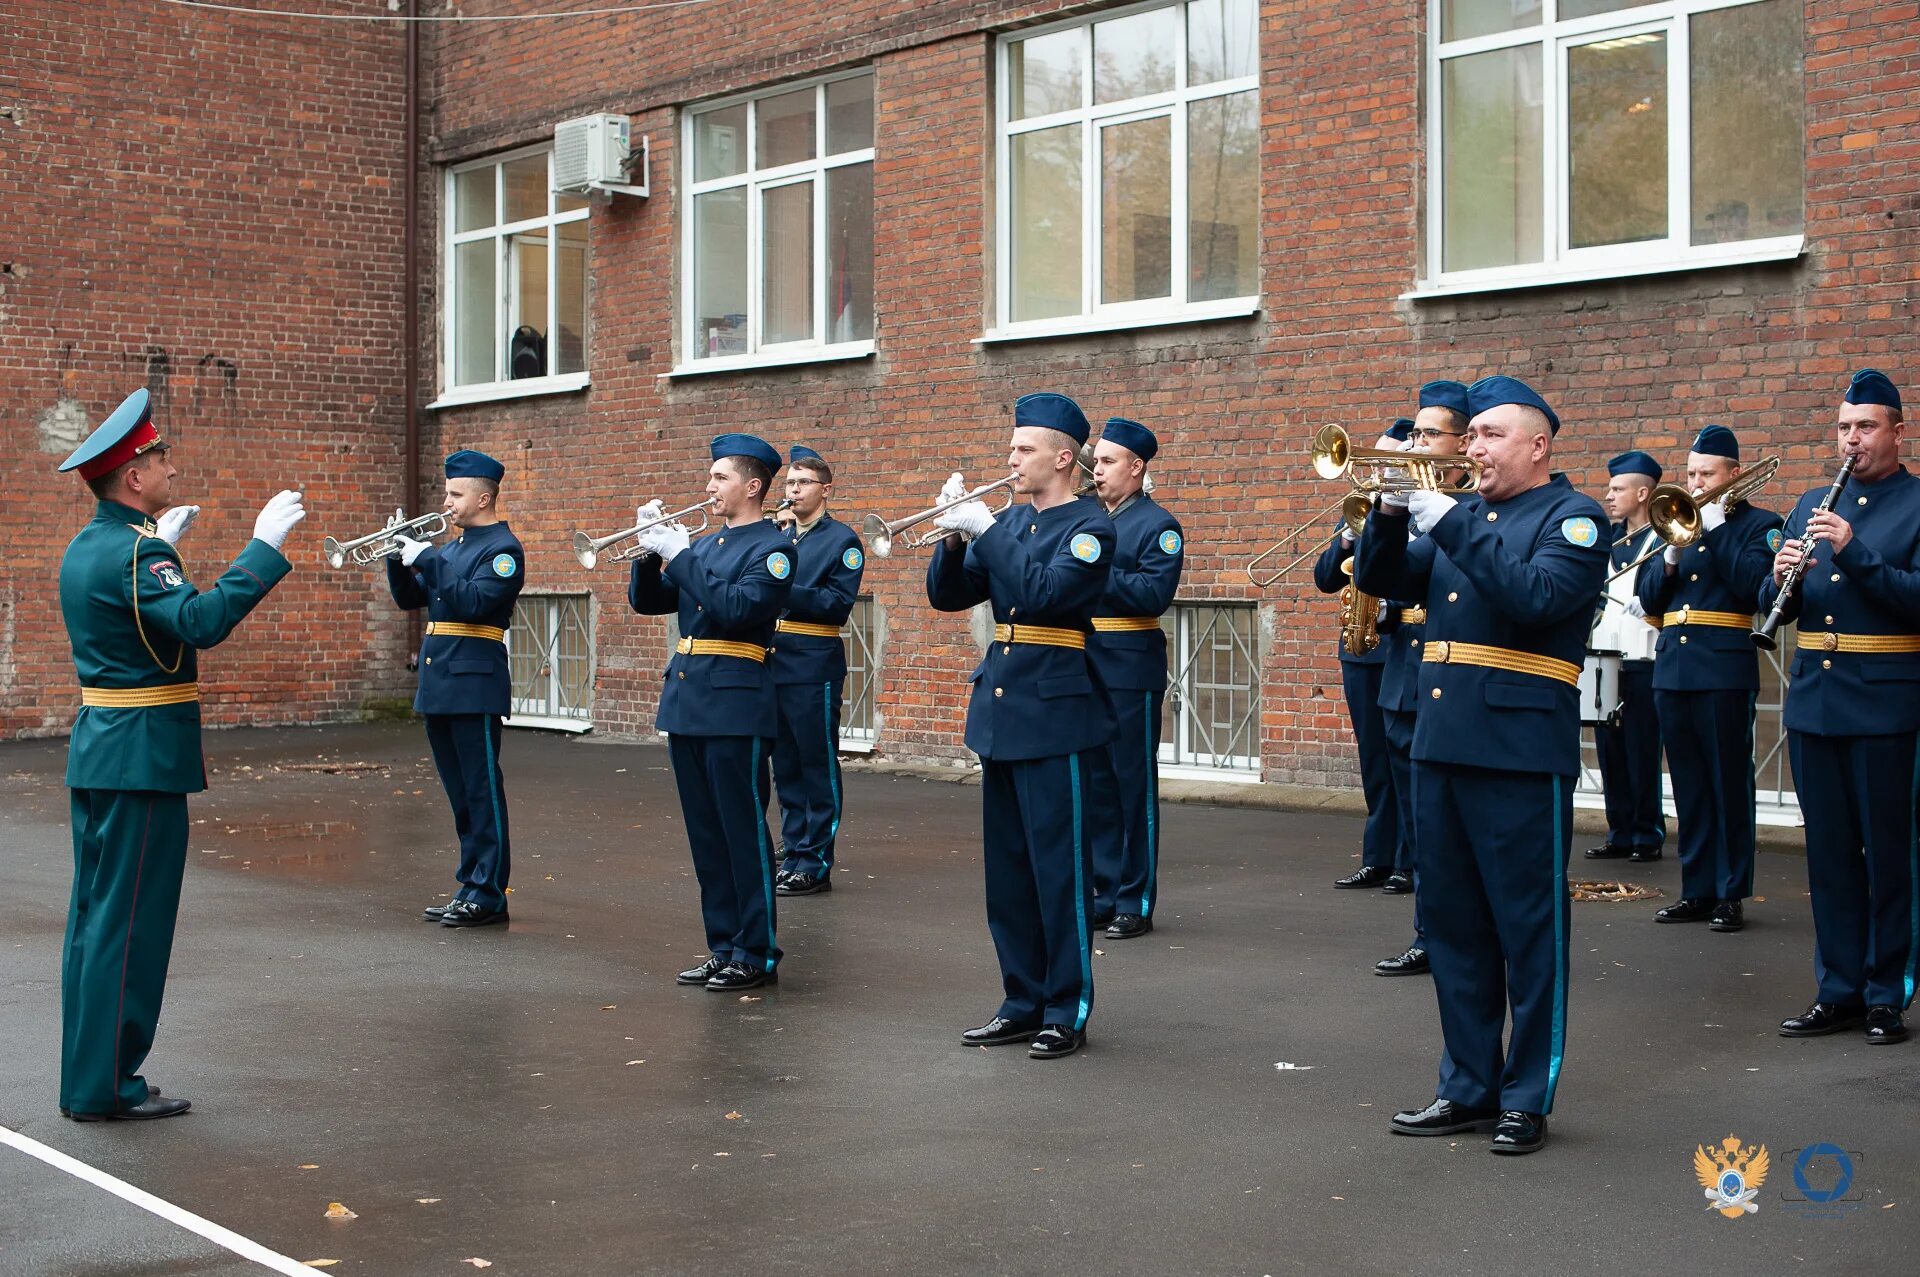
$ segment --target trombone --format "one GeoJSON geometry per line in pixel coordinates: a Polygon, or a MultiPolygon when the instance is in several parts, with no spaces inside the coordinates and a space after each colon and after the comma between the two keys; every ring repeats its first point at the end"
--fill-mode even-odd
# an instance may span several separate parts
{"type": "MultiPolygon", "coordinates": [[[[572,542],[574,553],[581,566],[592,570],[603,556],[601,552],[609,546],[657,527],[697,513],[701,521],[689,531],[697,533],[705,529],[710,522],[709,513],[714,506],[710,498],[680,510],[664,513],[624,530],[595,539],[583,531],[575,531],[572,542]]],[[[645,551],[636,543],[604,556],[608,561],[623,562],[640,557],[645,551]]]]}
{"type": "MultiPolygon", "coordinates": [[[[982,498],[998,489],[1007,489],[1005,502],[993,513],[998,514],[1011,507],[1013,500],[1012,487],[1018,476],[1010,474],[1000,479],[977,487],[959,497],[935,505],[912,515],[889,521],[879,514],[870,514],[863,520],[862,531],[869,555],[879,558],[888,558],[892,552],[901,532],[935,518],[949,510],[967,502],[982,498]]],[[[909,537],[899,543],[913,549],[926,548],[949,534],[943,528],[909,537]]]]}
{"type": "Polygon", "coordinates": [[[446,516],[439,512],[431,512],[409,520],[403,520],[397,516],[389,520],[378,532],[345,542],[329,536],[323,541],[322,550],[323,559],[331,568],[340,569],[350,561],[359,566],[370,566],[376,562],[400,553],[399,538],[404,536],[416,540],[430,540],[444,533],[449,525],[446,516]]]}
{"type": "Polygon", "coordinates": [[[1246,563],[1243,569],[1251,582],[1258,588],[1268,588],[1306,560],[1319,554],[1324,548],[1324,538],[1318,537],[1321,522],[1329,515],[1338,510],[1348,530],[1357,537],[1363,528],[1372,506],[1372,499],[1364,493],[1352,491],[1338,501],[1321,510],[1287,536],[1246,563]],[[1282,566],[1264,575],[1257,573],[1261,564],[1310,536],[1306,548],[1282,566]]]}
{"type": "Polygon", "coordinates": [[[1751,498],[1773,480],[1779,465],[1778,455],[1762,459],[1749,469],[1695,496],[1680,484],[1664,483],[1654,488],[1649,498],[1648,510],[1649,522],[1661,538],[1632,561],[1608,575],[1608,583],[1637,569],[1649,559],[1669,546],[1687,549],[1700,539],[1704,530],[1701,515],[1704,506],[1723,501],[1729,507],[1751,498]]]}

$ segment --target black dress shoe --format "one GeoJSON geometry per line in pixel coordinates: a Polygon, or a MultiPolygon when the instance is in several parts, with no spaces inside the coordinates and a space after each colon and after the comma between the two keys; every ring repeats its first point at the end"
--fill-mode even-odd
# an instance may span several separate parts
{"type": "Polygon", "coordinates": [[[1464,1132],[1488,1132],[1493,1130],[1501,1114],[1494,1108],[1465,1106],[1446,1099],[1437,1099],[1424,1109],[1397,1112],[1390,1121],[1390,1130],[1394,1133],[1416,1136],[1438,1136],[1464,1132]]]}
{"type": "Polygon", "coordinates": [[[1049,1059],[1061,1058],[1074,1053],[1085,1043],[1085,1032],[1072,1029],[1064,1025],[1049,1024],[1034,1036],[1029,1044],[1029,1054],[1030,1058],[1049,1059]]]}
{"type": "Polygon", "coordinates": [[[1112,912],[1096,912],[1090,923],[1090,930],[1101,930],[1111,926],[1115,922],[1117,915],[1112,912]]]}
{"type": "Polygon", "coordinates": [[[449,927],[475,927],[509,922],[509,914],[505,908],[494,910],[487,909],[475,902],[455,900],[447,906],[441,917],[441,925],[449,927]]]}
{"type": "Polygon", "coordinates": [[[1414,888],[1413,879],[1411,873],[1407,871],[1395,870],[1382,882],[1380,889],[1385,894],[1404,894],[1412,892],[1414,888]]]}
{"type": "Polygon", "coordinates": [[[1429,974],[1431,969],[1429,957],[1426,949],[1415,946],[1396,957],[1380,960],[1374,964],[1375,974],[1382,976],[1405,976],[1429,974]]]}
{"type": "Polygon", "coordinates": [[[830,892],[832,888],[831,878],[824,872],[818,875],[806,872],[792,872],[775,881],[775,893],[780,896],[805,896],[830,892]]]}
{"type": "Polygon", "coordinates": [[[1710,898],[1683,898],[1678,901],[1657,911],[1653,918],[1659,923],[1688,923],[1708,919],[1714,912],[1718,902],[1710,898]]]}
{"type": "MultiPolygon", "coordinates": [[[[161,1093],[156,1085],[149,1083],[147,1089],[149,1099],[159,1097],[161,1093]]],[[[65,1107],[59,1107],[59,1114],[64,1118],[69,1118],[73,1116],[69,1109],[65,1107]]],[[[100,1120],[98,1119],[89,1119],[84,1117],[79,1120],[100,1120]]]]}
{"type": "Polygon", "coordinates": [[[1718,903],[1712,912],[1709,922],[1710,929],[1719,932],[1736,932],[1743,929],[1744,924],[1742,903],[1738,900],[1726,900],[1718,903]]]}
{"type": "Polygon", "coordinates": [[[740,962],[733,962],[727,964],[712,974],[706,982],[706,988],[718,992],[735,992],[777,982],[777,974],[761,967],[740,962]]]}
{"type": "Polygon", "coordinates": [[[442,904],[430,906],[423,909],[421,915],[422,919],[429,922],[438,922],[442,920],[449,907],[454,902],[449,902],[442,904]]]}
{"type": "Polygon", "coordinates": [[[1809,1037],[1826,1035],[1860,1024],[1864,1013],[1861,1007],[1815,1002],[1799,1015],[1780,1022],[1779,1035],[1793,1037],[1809,1037]]]}
{"type": "Polygon", "coordinates": [[[1335,880],[1334,885],[1337,889],[1357,889],[1378,887],[1392,874],[1391,869],[1385,866],[1364,866],[1353,873],[1335,880]]]}
{"type": "Polygon", "coordinates": [[[1868,1009],[1865,1021],[1865,1035],[1869,1044],[1890,1044],[1905,1041],[1909,1033],[1903,1021],[1900,1009],[1890,1005],[1876,1005],[1868,1009]]]}
{"type": "Polygon", "coordinates": [[[1657,845],[1652,847],[1641,847],[1633,849],[1629,857],[1630,863],[1647,863],[1660,860],[1663,856],[1663,849],[1657,845]]]}
{"type": "Polygon", "coordinates": [[[705,962],[695,967],[679,972],[676,976],[676,984],[705,986],[713,976],[729,964],[716,955],[711,955],[705,962]]]}
{"type": "Polygon", "coordinates": [[[983,1047],[1009,1044],[1031,1040],[1039,1031],[1039,1026],[1031,1024],[1024,1025],[997,1015],[984,1025],[963,1032],[960,1037],[965,1045],[983,1047]]]}
{"type": "Polygon", "coordinates": [[[1595,860],[1625,859],[1629,857],[1632,852],[1632,848],[1616,845],[1609,842],[1587,849],[1584,853],[1585,858],[1595,860]]]}
{"type": "Polygon", "coordinates": [[[147,1100],[136,1106],[110,1114],[72,1112],[66,1115],[76,1122],[95,1122],[111,1120],[150,1120],[175,1116],[187,1112],[191,1106],[190,1101],[180,1098],[171,1098],[151,1095],[147,1100]]]}
{"type": "Polygon", "coordinates": [[[1543,1147],[1547,1137],[1547,1121],[1545,1115],[1508,1109],[1500,1114],[1490,1149],[1491,1153],[1511,1155],[1531,1153],[1543,1147]]]}
{"type": "Polygon", "coordinates": [[[1116,939],[1136,938],[1152,932],[1153,927],[1151,920],[1138,915],[1128,914],[1120,914],[1114,918],[1105,933],[1107,938],[1116,939]]]}

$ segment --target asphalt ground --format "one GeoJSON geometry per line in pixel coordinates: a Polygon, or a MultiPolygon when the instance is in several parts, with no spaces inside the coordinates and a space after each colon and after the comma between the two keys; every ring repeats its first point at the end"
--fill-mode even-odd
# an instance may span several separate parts
{"type": "MultiPolygon", "coordinates": [[[[451,823],[417,726],[210,732],[211,792],[196,799],[186,889],[163,1022],[147,1075],[195,1109],[168,1122],[75,1125],[57,1117],[58,961],[71,868],[61,741],[0,744],[0,1123],[297,1260],[335,1259],[338,1273],[491,1274],[1112,1272],[1154,1274],[1910,1271],[1920,1203],[1920,1043],[1871,1049],[1856,1035],[1787,1041],[1773,1027],[1810,1000],[1812,931],[1800,857],[1766,851],[1744,934],[1652,924],[1655,902],[1576,905],[1569,1045],[1549,1147],[1530,1158],[1489,1157],[1484,1136],[1419,1140],[1388,1135],[1387,1116],[1431,1097],[1439,1039],[1430,981],[1370,974],[1409,938],[1410,900],[1329,887],[1356,863],[1359,823],[1350,816],[1175,804],[1165,808],[1159,927],[1144,940],[1101,943],[1089,1048],[1062,1062],[960,1046],[955,1035],[996,1009],[998,976],[982,912],[978,788],[917,777],[851,771],[834,893],[781,904],[782,982],[742,998],[674,986],[672,973],[702,956],[695,890],[663,748],[515,732],[503,750],[515,848],[511,927],[458,932],[421,923],[417,910],[452,889],[451,823]],[[1771,1155],[1755,1213],[1731,1220],[1706,1209],[1693,1152],[1731,1134],[1771,1155]],[[1824,1142],[1849,1152],[1852,1186],[1827,1206],[1796,1199],[1795,1152],[1824,1142]]],[[[263,1269],[11,1147],[0,1146],[0,1274],[245,1274],[263,1269]]],[[[1630,875],[1674,896],[1679,872],[1672,857],[1630,875]]],[[[1823,1156],[1802,1174],[1817,1197],[1833,1188],[1838,1160],[1823,1156]]]]}

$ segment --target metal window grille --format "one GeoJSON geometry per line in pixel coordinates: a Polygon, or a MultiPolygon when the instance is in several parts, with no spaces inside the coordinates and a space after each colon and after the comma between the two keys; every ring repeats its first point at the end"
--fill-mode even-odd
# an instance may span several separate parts
{"type": "Polygon", "coordinates": [[[506,725],[585,730],[592,726],[593,636],[590,594],[520,595],[507,639],[512,687],[511,714],[506,725]]]}
{"type": "Polygon", "coordinates": [[[857,599],[845,630],[848,670],[844,686],[839,745],[842,750],[870,751],[877,738],[876,696],[879,684],[880,611],[871,595],[857,599]]]}
{"type": "Polygon", "coordinates": [[[1178,604],[1162,617],[1162,630],[1168,636],[1171,676],[1163,721],[1160,757],[1162,764],[1236,773],[1259,773],[1260,669],[1257,636],[1257,610],[1252,604],[1178,604]]]}

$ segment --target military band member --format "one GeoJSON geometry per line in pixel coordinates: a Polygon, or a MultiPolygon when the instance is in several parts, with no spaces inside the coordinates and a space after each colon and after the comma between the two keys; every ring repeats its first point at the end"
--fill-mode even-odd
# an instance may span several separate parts
{"type": "MultiPolygon", "coordinates": [[[[935,521],[952,534],[937,546],[926,579],[930,605],[956,613],[990,602],[995,623],[993,640],[973,674],[965,742],[981,759],[986,910],[1003,978],[1004,1000],[989,1022],[960,1035],[967,1045],[988,1046],[1027,1041],[1035,1058],[1062,1058],[1081,1047],[1094,996],[1089,925],[1094,902],[1090,847],[1086,837],[1087,785],[1114,730],[1107,691],[1086,649],[1092,621],[1107,587],[1115,542],[1114,522],[1096,500],[1075,497],[1078,452],[1090,429],[1078,405],[1062,394],[1038,393],[1017,400],[1008,464],[1016,477],[1016,504],[997,516],[979,499],[958,505],[935,521]]],[[[965,492],[956,474],[943,492],[943,501],[965,492]]]]}
{"type": "MultiPolygon", "coordinates": [[[[1336,889],[1378,888],[1390,894],[1410,893],[1413,887],[1399,800],[1396,795],[1381,701],[1382,676],[1386,654],[1383,644],[1358,653],[1349,650],[1343,632],[1336,642],[1344,695],[1358,753],[1367,818],[1363,831],[1361,868],[1334,881],[1336,889]]],[[[1314,564],[1314,585],[1324,594],[1338,594],[1352,582],[1355,537],[1344,522],[1314,564]]],[[[1376,446],[1387,448],[1406,446],[1414,423],[1410,418],[1398,418],[1376,446]]]]}
{"type": "MultiPolygon", "coordinates": [[[[766,649],[775,645],[775,622],[788,603],[794,568],[794,543],[763,516],[763,502],[781,457],[770,445],[752,435],[733,433],[713,438],[706,491],[722,526],[695,541],[679,523],[663,524],[639,535],[645,554],[634,561],[629,588],[630,607],[642,615],[677,614],[680,639],[666,668],[657,721],[666,734],[700,894],[709,958],[675,977],[678,983],[732,993],[775,981],[782,952],[777,942],[773,852],[766,819],[769,755],[778,736],[778,696],[766,649]]],[[[657,501],[638,512],[640,523],[659,513],[657,501]]]]}
{"type": "Polygon", "coordinates": [[[1381,597],[1424,600],[1427,612],[1414,743],[1415,842],[1420,866],[1419,897],[1445,1042],[1434,1103],[1393,1116],[1391,1130],[1411,1136],[1492,1130],[1494,1153],[1527,1153],[1543,1146],[1564,1052],[1570,919],[1566,870],[1580,742],[1577,693],[1580,665],[1607,561],[1600,507],[1552,471],[1552,442],[1559,420],[1535,390],[1511,377],[1495,375],[1469,387],[1470,457],[1483,464],[1477,494],[1457,498],[1429,491],[1382,499],[1357,547],[1356,583],[1381,597]],[[1502,1031],[1510,1010],[1514,1028],[1503,1050],[1502,1031]],[[1409,544],[1409,516],[1421,538],[1409,544]]]}
{"type": "Polygon", "coordinates": [[[1610,520],[1611,574],[1590,642],[1593,650],[1621,656],[1617,720],[1593,726],[1608,827],[1606,842],[1585,851],[1586,859],[1629,859],[1638,864],[1660,859],[1666,831],[1661,796],[1660,724],[1654,697],[1654,660],[1658,616],[1651,623],[1636,590],[1636,573],[1625,570],[1659,541],[1647,518],[1651,489],[1662,479],[1663,469],[1649,454],[1634,449],[1608,461],[1609,482],[1603,502],[1610,520]]]}
{"type": "Polygon", "coordinates": [[[457,929],[509,922],[510,846],[508,808],[500,761],[502,719],[511,710],[511,682],[505,638],[525,576],[522,546],[497,509],[504,465],[485,454],[463,449],[446,457],[443,513],[461,535],[444,547],[401,536],[402,553],[386,560],[388,584],[395,603],[406,611],[425,607],[429,614],[420,652],[415,711],[423,716],[435,764],[453,812],[460,848],[459,889],[450,903],[425,907],[422,919],[457,929]]]}
{"type": "Polygon", "coordinates": [[[174,547],[199,513],[199,506],[173,505],[174,465],[152,420],[148,391],[132,393],[59,467],[80,473],[98,501],[93,516],[68,545],[59,570],[60,603],[81,688],[82,706],[72,728],[67,769],[75,867],[62,964],[61,1115],[80,1121],[156,1119],[185,1113],[189,1100],[162,1096],[140,1074],[158,1025],[176,921],[189,832],[186,795],[207,789],[200,731],[197,651],[220,644],[292,568],[279,549],[305,513],[299,492],[281,491],[259,512],[250,542],[209,590],[194,588],[174,547]]]}
{"type": "MultiPolygon", "coordinates": [[[[1637,593],[1649,616],[1661,616],[1654,681],[1660,729],[1675,795],[1682,874],[1681,899],[1655,912],[1656,921],[1673,924],[1707,919],[1712,930],[1732,932],[1744,927],[1743,900],[1752,894],[1755,850],[1754,719],[1759,685],[1758,656],[1749,636],[1754,622],[1752,610],[1779,543],[1780,516],[1743,502],[1730,511],[1719,500],[1700,507],[1703,533],[1692,547],[1670,546],[1638,571],[1637,593]]],[[[1740,472],[1738,439],[1728,427],[1708,424],[1699,434],[1688,457],[1687,487],[1696,494],[1731,480],[1740,472]]]]}
{"type": "Polygon", "coordinates": [[[842,631],[857,600],[864,570],[864,549],[857,533],[827,513],[834,472],[818,452],[804,446],[793,447],[785,486],[794,563],[787,609],[778,622],[769,661],[778,699],[778,733],[772,753],[772,772],[782,815],[781,840],[784,858],[774,880],[777,896],[806,896],[830,891],[842,802],[838,744],[847,661],[842,631]]]}
{"type": "Polygon", "coordinates": [[[1117,416],[1108,420],[1094,452],[1094,478],[1097,496],[1112,521],[1115,547],[1106,590],[1098,604],[1087,652],[1111,696],[1117,729],[1106,748],[1102,782],[1089,807],[1095,892],[1095,926],[1106,925],[1108,939],[1134,938],[1152,931],[1159,855],[1158,749],[1167,676],[1167,641],[1159,619],[1173,603],[1184,562],[1182,530],[1178,521],[1144,491],[1147,469],[1159,449],[1155,433],[1137,422],[1117,416]]]}
{"type": "Polygon", "coordinates": [[[1817,1001],[1781,1024],[1785,1036],[1815,1036],[1862,1024],[1869,1044],[1895,1043],[1908,1037],[1902,1014],[1913,1000],[1920,947],[1920,843],[1916,843],[1916,812],[1920,803],[1920,482],[1900,461],[1903,424],[1900,394],[1885,373],[1865,368],[1855,373],[1837,417],[1838,452],[1857,459],[1849,484],[1830,511],[1815,514],[1826,486],[1803,495],[1785,524],[1792,537],[1781,545],[1758,601],[1763,611],[1771,609],[1783,574],[1807,552],[1811,561],[1789,601],[1785,619],[1798,621],[1799,635],[1783,711],[1795,784],[1805,823],[1808,878],[1816,930],[1817,1001]]]}

